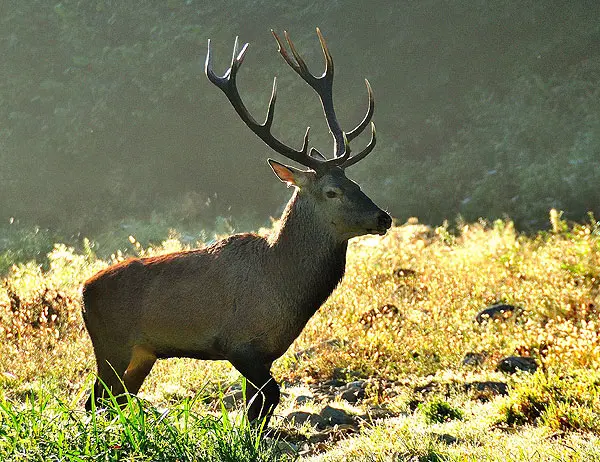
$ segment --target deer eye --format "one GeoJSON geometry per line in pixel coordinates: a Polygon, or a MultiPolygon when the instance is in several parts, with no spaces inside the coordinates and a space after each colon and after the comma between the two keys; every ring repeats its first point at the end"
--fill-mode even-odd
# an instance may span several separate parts
{"type": "Polygon", "coordinates": [[[341,195],[340,191],[334,190],[335,189],[330,189],[326,191],[325,194],[327,198],[335,198],[340,196],[341,195]]]}

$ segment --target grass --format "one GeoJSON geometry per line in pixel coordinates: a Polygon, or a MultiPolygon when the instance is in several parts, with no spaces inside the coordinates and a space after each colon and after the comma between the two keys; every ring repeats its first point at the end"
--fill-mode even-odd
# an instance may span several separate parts
{"type": "MultiPolygon", "coordinates": [[[[109,404],[106,410],[88,415],[82,410],[95,370],[91,346],[81,320],[79,286],[84,279],[106,265],[89,250],[79,253],[63,245],[54,246],[43,268],[33,261],[10,266],[0,293],[0,459],[5,460],[369,460],[467,461],[600,460],[600,299],[600,227],[593,218],[586,224],[567,224],[556,211],[551,216],[552,230],[531,236],[518,234],[510,221],[459,223],[454,233],[446,226],[433,230],[414,222],[393,228],[386,236],[356,239],[350,246],[346,276],[341,286],[307,325],[303,333],[274,367],[275,378],[284,383],[284,397],[271,426],[287,432],[291,425],[280,417],[297,408],[294,387],[305,389],[336,376],[345,380],[368,379],[365,398],[353,406],[336,398],[333,404],[360,416],[376,405],[392,410],[394,417],[382,420],[365,419],[356,433],[335,432],[323,443],[296,445],[282,451],[282,442],[267,437],[245,421],[242,412],[225,410],[220,399],[226,389],[239,381],[239,376],[227,363],[172,359],[158,362],[137,398],[132,396],[125,410],[109,404]],[[508,375],[495,371],[499,359],[511,355],[533,356],[539,366],[537,373],[508,375]],[[522,308],[516,315],[480,324],[474,321],[479,310],[495,302],[511,303],[522,308]],[[470,382],[494,381],[508,384],[508,396],[473,391],[470,382]],[[461,362],[467,353],[482,353],[482,363],[465,367],[461,362]]],[[[130,239],[134,254],[149,255],[183,248],[174,235],[157,248],[145,248],[130,239]]],[[[299,408],[315,413],[327,403],[316,400],[299,408]]],[[[307,436],[315,430],[302,429],[307,436]]]]}
{"type": "Polygon", "coordinates": [[[136,397],[129,396],[127,405],[121,410],[112,396],[104,408],[87,414],[79,408],[76,402],[66,403],[42,390],[32,394],[20,405],[4,400],[0,401],[1,442],[0,453],[1,460],[104,460],[109,461],[132,460],[163,461],[207,461],[272,460],[281,458],[274,441],[263,438],[259,427],[251,426],[241,413],[234,422],[224,409],[220,418],[210,415],[199,415],[192,410],[194,400],[184,400],[176,406],[166,409],[160,409],[136,397]]]}

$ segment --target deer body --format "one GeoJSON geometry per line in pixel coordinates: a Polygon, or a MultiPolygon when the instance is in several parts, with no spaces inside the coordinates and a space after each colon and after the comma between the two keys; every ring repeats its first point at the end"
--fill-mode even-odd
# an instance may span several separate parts
{"type": "Polygon", "coordinates": [[[233,235],[206,248],[156,257],[128,260],[102,271],[86,282],[84,292],[86,322],[90,325],[96,316],[109,327],[112,336],[120,343],[125,341],[130,349],[137,344],[145,344],[159,357],[184,356],[202,359],[225,359],[240,345],[251,344],[272,361],[283,354],[299,334],[308,320],[327,298],[343,277],[347,244],[313,234],[319,228],[310,224],[310,216],[302,213],[294,196],[290,201],[278,232],[269,239],[251,234],[233,235]],[[110,302],[111,311],[99,311],[110,302]],[[116,334],[122,325],[125,332],[116,334]],[[129,287],[135,281],[136,288],[129,287]]]}
{"type": "MultiPolygon", "coordinates": [[[[391,225],[391,217],[374,204],[345,174],[343,168],[372,148],[375,136],[364,152],[350,158],[345,133],[340,134],[348,154],[343,153],[331,160],[308,158],[306,136],[303,151],[284,151],[284,155],[310,166],[310,170],[300,170],[269,160],[279,180],[296,187],[276,230],[267,239],[253,234],[233,235],[205,248],[155,257],[133,259],[111,266],[86,281],[83,291],[84,320],[92,341],[97,362],[99,379],[96,383],[94,397],[101,398],[105,385],[117,395],[123,391],[137,392],[158,358],[187,357],[212,360],[229,360],[248,380],[247,396],[249,418],[269,417],[279,400],[279,389],[270,373],[272,362],[283,354],[298,336],[310,318],[326,300],[344,275],[348,239],[366,233],[384,234],[391,225]]],[[[215,77],[207,63],[207,74],[214,84],[216,79],[240,115],[255,132],[260,129],[251,124],[235,88],[235,74],[243,56],[232,63],[228,79],[215,77]]],[[[270,145],[278,141],[263,133],[256,133],[270,145]]],[[[272,119],[273,95],[269,111],[272,119]]],[[[326,48],[319,32],[324,54],[326,48]]],[[[86,407],[91,408],[91,396],[86,407]]]]}

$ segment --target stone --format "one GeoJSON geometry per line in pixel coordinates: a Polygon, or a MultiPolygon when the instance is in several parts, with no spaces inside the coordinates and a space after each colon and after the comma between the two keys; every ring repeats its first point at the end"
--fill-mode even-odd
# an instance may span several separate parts
{"type": "Polygon", "coordinates": [[[312,413],[303,411],[294,411],[289,414],[285,417],[285,421],[286,421],[297,427],[303,426],[307,422],[311,427],[324,428],[327,426],[327,422],[325,418],[317,414],[312,413]]]}
{"type": "Polygon", "coordinates": [[[496,368],[497,371],[513,374],[519,371],[530,373],[534,373],[537,369],[538,365],[534,358],[530,357],[516,356],[510,356],[501,360],[498,364],[496,368]]]}
{"type": "Polygon", "coordinates": [[[335,388],[340,387],[346,385],[346,381],[337,378],[333,378],[333,379],[323,382],[323,386],[327,387],[331,387],[335,388]]]}
{"type": "Polygon", "coordinates": [[[335,408],[328,405],[320,412],[320,416],[324,419],[331,425],[354,425],[355,421],[354,417],[345,411],[341,409],[335,408]]]}
{"type": "Polygon", "coordinates": [[[505,320],[515,315],[519,314],[523,312],[522,308],[507,304],[494,304],[484,309],[477,314],[475,319],[477,323],[481,324],[491,320],[505,320]]]}
{"type": "Polygon", "coordinates": [[[480,353],[474,352],[469,352],[465,354],[465,355],[462,361],[462,366],[471,366],[475,367],[483,365],[487,357],[487,352],[481,352],[480,353]]]}
{"type": "Polygon", "coordinates": [[[277,440],[275,444],[278,452],[282,455],[287,455],[297,457],[299,450],[299,446],[291,442],[282,440],[277,440]]]}
{"type": "Polygon", "coordinates": [[[387,418],[392,417],[396,415],[393,411],[390,410],[385,407],[378,405],[374,405],[376,406],[371,406],[367,409],[367,413],[366,417],[372,420],[378,420],[387,418]]]}
{"type": "Polygon", "coordinates": [[[330,432],[319,432],[312,435],[308,438],[308,443],[310,444],[314,444],[321,443],[327,441],[330,437],[330,432]]]}
{"type": "Polygon", "coordinates": [[[432,437],[438,441],[448,445],[455,444],[458,442],[458,439],[452,435],[444,433],[432,433],[432,437]]]}
{"type": "Polygon", "coordinates": [[[348,382],[346,386],[350,388],[359,388],[364,389],[366,386],[366,381],[364,380],[355,380],[357,381],[348,382]]]}
{"type": "Polygon", "coordinates": [[[358,402],[358,400],[364,398],[365,394],[364,389],[358,388],[347,388],[339,393],[339,397],[349,403],[353,404],[358,402]]]}
{"type": "Polygon", "coordinates": [[[416,399],[411,399],[408,403],[408,407],[411,412],[415,412],[423,402],[422,400],[416,399]]]}
{"type": "Polygon", "coordinates": [[[346,401],[350,403],[356,403],[359,399],[363,399],[365,396],[365,389],[366,383],[364,380],[360,380],[347,383],[344,387],[341,388],[337,394],[337,396],[346,401]]]}
{"type": "Polygon", "coordinates": [[[307,403],[312,400],[313,400],[313,397],[306,395],[300,395],[295,398],[295,403],[298,405],[302,405],[307,403]]]}
{"type": "Polygon", "coordinates": [[[225,409],[230,410],[242,406],[244,402],[244,395],[242,390],[234,390],[229,393],[223,397],[222,401],[225,409]]]}
{"type": "Polygon", "coordinates": [[[508,396],[508,386],[506,383],[497,381],[475,381],[465,384],[465,389],[467,392],[471,391],[475,391],[481,393],[485,393],[490,395],[499,396],[508,396]]]}

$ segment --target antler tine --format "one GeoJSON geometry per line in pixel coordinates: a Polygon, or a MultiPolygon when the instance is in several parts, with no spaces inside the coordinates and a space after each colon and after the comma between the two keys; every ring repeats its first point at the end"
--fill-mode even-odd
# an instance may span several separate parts
{"type": "MultiPolygon", "coordinates": [[[[287,42],[289,46],[293,56],[297,64],[294,68],[306,81],[310,80],[314,82],[316,78],[309,70],[305,62],[301,56],[298,52],[294,44],[291,40],[287,31],[284,31],[284,35],[287,42]]],[[[288,57],[289,60],[289,54],[288,57]]]]}
{"type": "Polygon", "coordinates": [[[318,27],[317,33],[325,59],[325,72],[319,77],[313,75],[297,50],[287,31],[284,31],[284,35],[294,59],[289,54],[283,42],[277,34],[272,30],[273,35],[278,44],[278,50],[281,55],[288,65],[310,85],[320,98],[329,130],[334,139],[334,158],[326,161],[327,167],[339,166],[349,159],[350,152],[344,139],[344,133],[339,124],[335,112],[333,102],[333,60],[327,46],[324,38],[318,27]]]}
{"type": "Polygon", "coordinates": [[[268,106],[267,114],[265,120],[263,124],[269,131],[273,121],[274,113],[274,109],[277,96],[277,79],[275,76],[273,79],[272,91],[268,106]]]}
{"type": "Polygon", "coordinates": [[[371,139],[367,145],[362,151],[355,155],[351,157],[339,167],[344,169],[348,167],[353,165],[361,160],[369,154],[374,148],[376,144],[376,135],[375,124],[371,121],[371,139]]]}
{"type": "Polygon", "coordinates": [[[326,68],[325,69],[324,75],[326,75],[333,80],[334,70],[334,65],[333,60],[319,27],[317,27],[316,30],[321,46],[325,59],[326,68]]]}
{"type": "Polygon", "coordinates": [[[292,60],[287,52],[287,50],[282,41],[277,34],[272,28],[271,32],[276,41],[278,45],[278,51],[283,58],[290,67],[300,74],[300,70],[297,63],[293,60],[292,60]]]}
{"type": "MultiPolygon", "coordinates": [[[[235,39],[233,48],[231,61],[229,69],[231,73],[235,73],[237,71],[237,67],[240,67],[236,65],[236,64],[238,56],[239,36],[236,36],[235,39]],[[236,68],[235,70],[233,69],[236,68]]],[[[248,44],[246,43],[243,48],[242,52],[245,54],[245,50],[248,44]]]]}
{"type": "Polygon", "coordinates": [[[352,130],[346,133],[348,140],[351,141],[363,132],[363,131],[368,125],[373,115],[374,111],[374,97],[371,86],[368,80],[366,78],[365,81],[368,92],[368,109],[366,114],[362,121],[352,130]]]}
{"type": "Polygon", "coordinates": [[[275,78],[265,121],[261,124],[256,121],[245,106],[238,92],[236,81],[237,72],[242,63],[248,47],[247,42],[238,54],[238,40],[236,36],[230,68],[220,77],[213,72],[211,60],[210,40],[208,40],[208,49],[205,64],[205,73],[210,81],[222,90],[244,123],[272,149],[290,159],[313,170],[321,170],[325,163],[309,155],[308,151],[309,137],[309,130],[307,129],[301,150],[294,149],[286,145],[274,137],[270,131],[272,125],[277,92],[277,83],[275,78]]]}
{"type": "Polygon", "coordinates": [[[312,85],[315,81],[316,77],[310,73],[307,65],[297,51],[286,30],[284,31],[284,35],[290,49],[294,58],[294,59],[291,58],[284,43],[272,28],[271,32],[278,44],[278,51],[289,66],[308,83],[312,85]]]}

